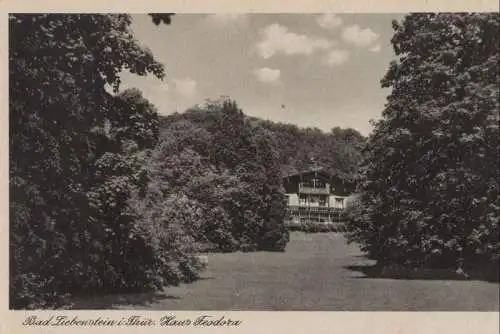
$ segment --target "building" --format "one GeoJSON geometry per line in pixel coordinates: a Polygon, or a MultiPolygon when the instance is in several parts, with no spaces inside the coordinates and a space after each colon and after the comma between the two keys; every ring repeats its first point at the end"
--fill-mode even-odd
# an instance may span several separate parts
{"type": "Polygon", "coordinates": [[[321,169],[313,169],[311,170],[295,173],[288,175],[283,178],[283,186],[285,191],[288,208],[287,209],[288,220],[292,222],[298,223],[310,221],[313,222],[332,222],[339,221],[344,208],[345,208],[348,196],[354,191],[354,185],[338,177],[330,175],[321,169]]]}

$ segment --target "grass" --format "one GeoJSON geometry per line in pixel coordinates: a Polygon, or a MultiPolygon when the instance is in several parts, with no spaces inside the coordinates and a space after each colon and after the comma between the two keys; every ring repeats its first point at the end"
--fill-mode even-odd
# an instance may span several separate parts
{"type": "Polygon", "coordinates": [[[479,281],[439,280],[416,280],[376,278],[366,274],[363,269],[374,264],[367,260],[355,245],[347,245],[342,235],[337,233],[308,234],[300,232],[293,232],[285,253],[269,253],[265,252],[249,253],[208,254],[208,268],[202,279],[194,283],[168,288],[163,292],[151,294],[128,294],[94,297],[76,302],[75,309],[112,309],[191,310],[276,310],[285,311],[300,310],[313,311],[317,310],[330,311],[497,311],[499,306],[498,293],[498,284],[479,281]]]}

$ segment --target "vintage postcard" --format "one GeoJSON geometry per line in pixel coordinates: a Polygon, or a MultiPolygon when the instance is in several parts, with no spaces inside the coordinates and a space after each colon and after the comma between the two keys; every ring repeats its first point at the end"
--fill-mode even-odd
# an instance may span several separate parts
{"type": "Polygon", "coordinates": [[[395,1],[312,2],[299,1],[265,2],[196,1],[90,2],[75,4],[52,1],[19,3],[5,1],[1,4],[2,57],[1,101],[3,105],[2,180],[4,299],[2,333],[123,332],[226,333],[494,333],[498,332],[500,231],[499,176],[498,172],[500,24],[498,5],[493,1],[412,2],[402,5],[395,1]]]}

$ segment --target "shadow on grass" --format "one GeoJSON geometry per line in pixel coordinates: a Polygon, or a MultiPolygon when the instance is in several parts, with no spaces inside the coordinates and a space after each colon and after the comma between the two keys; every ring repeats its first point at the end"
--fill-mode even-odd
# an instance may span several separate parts
{"type": "Polygon", "coordinates": [[[412,269],[390,268],[385,268],[375,265],[349,265],[342,268],[355,272],[361,273],[365,276],[354,277],[358,279],[390,279],[413,280],[432,280],[475,281],[481,281],[493,283],[499,283],[498,272],[484,271],[477,270],[469,273],[469,277],[458,274],[454,270],[438,269],[412,269]]]}
{"type": "MultiPolygon", "coordinates": [[[[138,307],[147,306],[165,300],[181,300],[182,298],[178,296],[168,294],[164,291],[159,291],[155,292],[145,292],[139,293],[129,292],[115,293],[103,295],[98,293],[94,296],[80,296],[76,297],[71,308],[73,310],[81,310],[104,309],[111,310],[120,308],[120,306],[133,306],[138,307]]],[[[212,280],[216,277],[207,276],[205,277],[201,277],[190,283],[184,283],[187,284],[191,284],[200,281],[212,280]]]]}
{"type": "Polygon", "coordinates": [[[167,294],[163,292],[148,292],[144,293],[124,293],[105,295],[99,295],[88,297],[78,298],[80,299],[73,302],[72,310],[80,310],[103,309],[110,310],[117,309],[121,306],[147,306],[158,301],[170,299],[178,300],[182,299],[177,296],[167,294]]]}

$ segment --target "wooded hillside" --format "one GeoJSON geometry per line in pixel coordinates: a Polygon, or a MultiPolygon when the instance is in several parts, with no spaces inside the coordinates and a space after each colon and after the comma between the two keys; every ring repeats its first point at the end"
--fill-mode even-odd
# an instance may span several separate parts
{"type": "MultiPolygon", "coordinates": [[[[357,174],[357,168],[362,158],[361,152],[366,140],[358,131],[351,128],[343,129],[337,126],[329,132],[325,132],[317,128],[302,128],[292,124],[274,122],[253,117],[246,116],[251,124],[264,128],[274,137],[275,144],[278,151],[281,173],[285,175],[314,167],[321,167],[331,174],[350,180],[355,179],[357,174]]],[[[214,119],[209,115],[203,112],[198,108],[193,108],[183,113],[177,113],[161,118],[161,128],[166,128],[170,124],[181,121],[189,121],[208,129],[213,127],[214,119]]]]}

